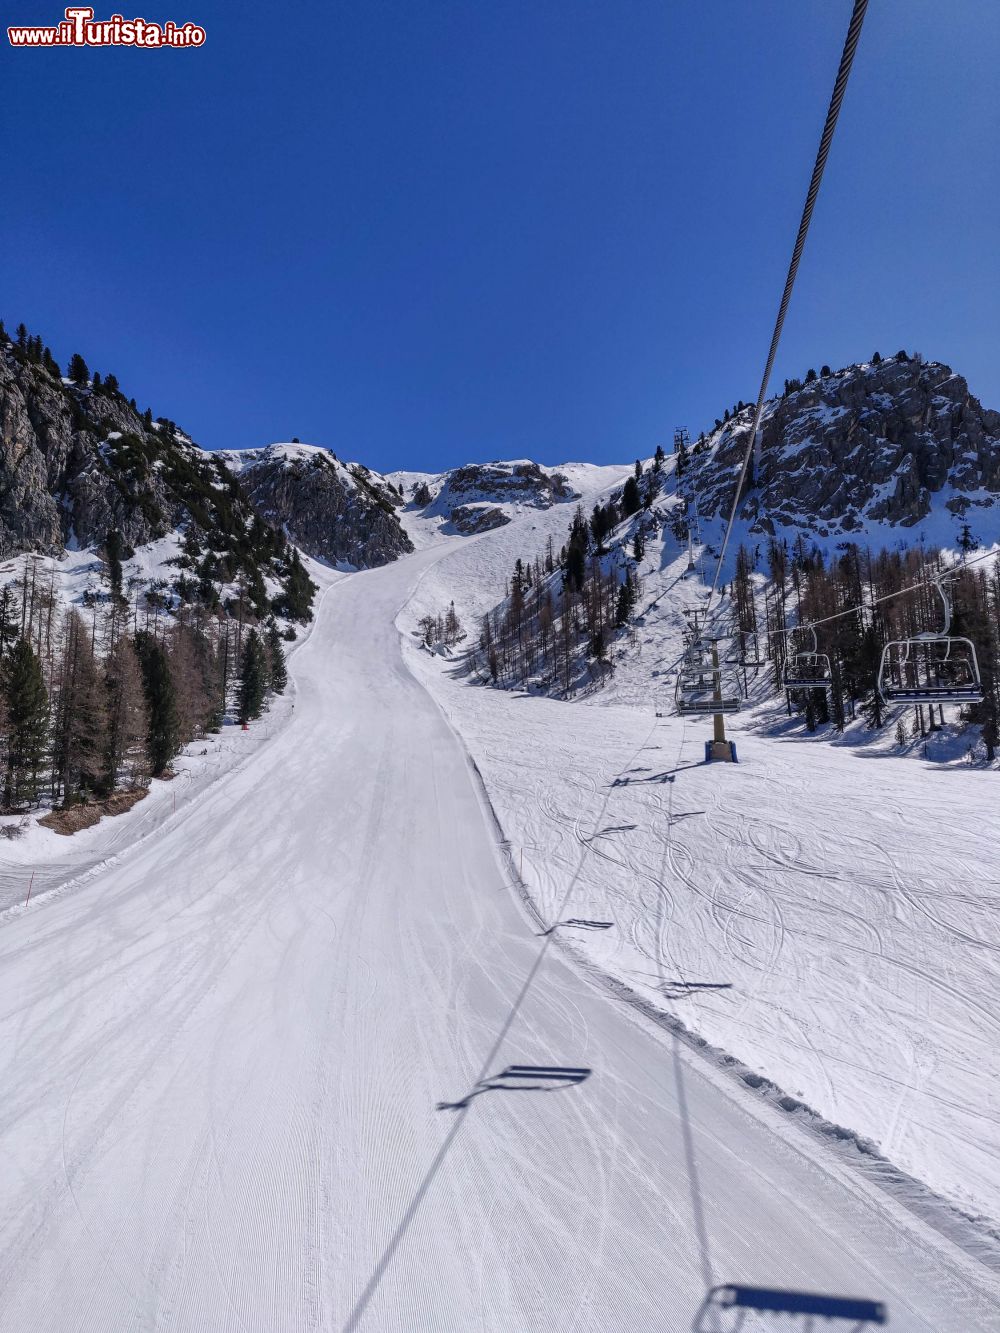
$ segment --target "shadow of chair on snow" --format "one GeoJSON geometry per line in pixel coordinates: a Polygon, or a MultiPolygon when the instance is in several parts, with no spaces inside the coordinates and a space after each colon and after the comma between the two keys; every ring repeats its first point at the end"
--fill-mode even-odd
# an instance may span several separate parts
{"type": "Polygon", "coordinates": [[[790,1325],[783,1322],[782,1326],[811,1333],[816,1319],[822,1319],[824,1329],[830,1320],[850,1323],[851,1329],[847,1333],[858,1333],[867,1328],[886,1325],[888,1317],[886,1307],[880,1302],[864,1298],[835,1296],[794,1290],[728,1284],[710,1288],[692,1324],[692,1333],[737,1333],[743,1328],[748,1312],[801,1316],[790,1325]]]}
{"type": "Polygon", "coordinates": [[[472,1100],[483,1093],[497,1091],[507,1092],[526,1091],[552,1092],[579,1084],[587,1079],[592,1072],[590,1068],[576,1067],[510,1065],[498,1074],[480,1080],[466,1096],[457,1102],[441,1102],[437,1104],[437,1110],[465,1110],[472,1100]]]}

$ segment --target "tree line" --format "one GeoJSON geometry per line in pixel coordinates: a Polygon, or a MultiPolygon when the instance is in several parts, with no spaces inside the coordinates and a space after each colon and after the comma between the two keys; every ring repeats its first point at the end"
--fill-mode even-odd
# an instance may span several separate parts
{"type": "Polygon", "coordinates": [[[281,631],[273,617],[261,623],[248,614],[233,618],[201,606],[182,606],[170,617],[149,606],[142,626],[115,582],[113,559],[107,565],[111,590],[90,608],[62,610],[53,579],[39,579],[38,561],[25,561],[23,580],[0,587],[0,799],[5,812],[26,810],[46,798],[64,808],[124,790],[140,790],[165,772],[185,743],[220,727],[227,717],[246,724],[261,716],[269,696],[285,690],[287,677],[281,631]]]}

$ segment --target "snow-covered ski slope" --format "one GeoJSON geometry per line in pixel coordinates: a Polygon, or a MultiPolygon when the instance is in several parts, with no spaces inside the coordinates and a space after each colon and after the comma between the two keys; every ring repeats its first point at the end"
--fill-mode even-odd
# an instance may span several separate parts
{"type": "MultiPolygon", "coordinates": [[[[436,595],[514,525],[475,542],[436,542],[396,565],[340,580],[323,595],[313,633],[293,658],[294,711],[256,756],[105,871],[0,923],[0,1027],[4,1096],[0,1106],[0,1331],[178,1330],[219,1333],[300,1330],[659,1330],[684,1333],[708,1285],[741,1279],[886,1299],[894,1329],[970,1333],[997,1328],[1000,1290],[987,1237],[977,1257],[965,1235],[946,1236],[893,1191],[766,1101],[738,1090],[710,1061],[610,991],[550,935],[547,949],[518,889],[462,738],[401,652],[398,632],[426,595],[436,595]],[[489,1090],[459,1110],[436,1110],[512,1063],[591,1068],[587,1081],[557,1090],[489,1090]]],[[[565,914],[590,916],[593,849],[643,807],[619,808],[615,777],[646,762],[641,745],[662,744],[648,711],[568,707],[565,722],[592,711],[608,730],[548,871],[526,846],[525,880],[573,883],[565,914]]],[[[511,737],[530,744],[536,700],[475,693],[439,673],[433,690],[498,701],[511,737]]],[[[762,901],[729,927],[748,957],[766,923],[762,901]]],[[[555,749],[536,804],[565,805],[555,772],[569,761],[555,749]]],[[[747,981],[722,951],[707,980],[747,981]]],[[[540,755],[522,754],[525,789],[537,792],[540,755]]],[[[954,1012],[955,1041],[987,1020],[954,1012]]],[[[678,817],[696,793],[674,785],[678,817]]],[[[720,781],[751,781],[755,760],[720,781]]],[[[764,1010],[747,990],[748,1025],[764,1010]]],[[[794,862],[789,841],[769,849],[794,862]]]]}

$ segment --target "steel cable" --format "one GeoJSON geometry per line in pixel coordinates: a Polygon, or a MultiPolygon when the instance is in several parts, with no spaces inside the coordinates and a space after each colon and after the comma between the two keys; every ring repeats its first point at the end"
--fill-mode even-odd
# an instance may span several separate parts
{"type": "Polygon", "coordinates": [[[759,429],[767,390],[783,326],[815,204],[847,85],[869,0],[855,0],[853,11],[815,162],[776,320],[755,409],[747,447],[735,489],[732,505],[706,609],[706,620],[716,593],[726,552],[739,507],[742,492],[759,429]]]}

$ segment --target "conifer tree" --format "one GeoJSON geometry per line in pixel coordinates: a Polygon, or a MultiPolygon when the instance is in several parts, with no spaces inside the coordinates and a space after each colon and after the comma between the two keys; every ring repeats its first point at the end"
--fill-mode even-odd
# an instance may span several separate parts
{"type": "Polygon", "coordinates": [[[108,530],[105,542],[105,552],[107,559],[110,588],[112,599],[119,602],[122,597],[122,554],[123,550],[121,535],[117,529],[108,530]]]}
{"type": "Polygon", "coordinates": [[[625,626],[631,617],[635,604],[635,588],[631,573],[627,572],[624,582],[619,587],[616,604],[615,623],[620,628],[625,626]]]}
{"type": "Polygon", "coordinates": [[[175,691],[168,658],[164,647],[149,631],[143,630],[136,635],[135,645],[141,665],[145,695],[149,714],[147,749],[152,775],[157,778],[164,772],[179,748],[180,734],[175,691]]]}
{"type": "Polygon", "coordinates": [[[644,557],[645,548],[644,541],[644,537],[641,529],[636,531],[633,543],[633,557],[638,565],[644,557]]]}
{"type": "Polygon", "coordinates": [[[76,384],[80,386],[86,386],[90,378],[87,365],[83,357],[78,353],[74,353],[70,361],[68,371],[70,379],[76,384]]]}
{"type": "Polygon", "coordinates": [[[20,637],[3,664],[2,682],[8,717],[8,751],[4,790],[4,805],[8,810],[37,802],[48,737],[49,705],[40,664],[28,641],[20,637]]]}
{"type": "Polygon", "coordinates": [[[103,775],[107,720],[105,691],[92,646],[90,632],[77,611],[70,611],[66,617],[63,655],[59,675],[53,731],[52,791],[55,798],[61,796],[65,805],[70,805],[84,793],[99,789],[103,775]]]}
{"type": "Polygon", "coordinates": [[[622,496],[622,508],[626,517],[633,515],[642,507],[642,501],[636,477],[629,477],[625,483],[622,496]]]}
{"type": "Polygon", "coordinates": [[[312,603],[315,590],[315,586],[303,566],[297,550],[293,547],[289,561],[283,603],[283,608],[290,619],[306,622],[312,618],[312,603]]]}
{"type": "Polygon", "coordinates": [[[149,720],[141,667],[134,643],[124,635],[117,639],[110,650],[106,670],[107,712],[108,716],[102,785],[103,794],[110,794],[122,780],[127,787],[145,786],[149,771],[147,748],[149,720]]]}
{"type": "Polygon", "coordinates": [[[267,682],[267,665],[260,637],[256,629],[252,627],[245,637],[241,664],[238,697],[238,715],[240,723],[245,724],[260,717],[263,707],[267,682]]]}
{"type": "Polygon", "coordinates": [[[268,668],[268,679],[270,689],[276,694],[282,694],[287,686],[288,680],[287,667],[280,632],[273,616],[267,626],[265,640],[268,668]]]}

